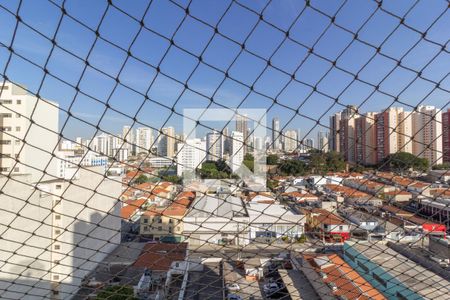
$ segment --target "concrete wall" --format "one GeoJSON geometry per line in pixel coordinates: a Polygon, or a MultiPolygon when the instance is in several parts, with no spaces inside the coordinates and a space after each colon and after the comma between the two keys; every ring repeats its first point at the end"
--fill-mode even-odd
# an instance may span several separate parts
{"type": "Polygon", "coordinates": [[[447,241],[449,240],[445,241],[442,239],[435,238],[430,236],[429,241],[429,250],[434,253],[438,256],[442,258],[445,258],[450,259],[450,243],[447,241]]]}
{"type": "MultiPolygon", "coordinates": [[[[1,292],[2,297],[16,299],[69,299],[77,290],[83,277],[96,267],[120,242],[120,228],[121,224],[118,197],[121,191],[120,177],[114,181],[86,170],[80,170],[80,180],[75,180],[73,185],[63,181],[52,181],[39,184],[46,192],[37,190],[30,184],[32,176],[13,176],[17,181],[0,178],[0,184],[4,193],[0,195],[2,206],[0,213],[0,231],[3,239],[0,245],[0,262],[7,262],[1,266],[0,279],[0,289],[9,289],[1,292]],[[52,295],[52,288],[60,294],[52,295]],[[23,296],[28,291],[27,297],[23,296]]],[[[99,171],[92,167],[91,171],[99,171]]]]}

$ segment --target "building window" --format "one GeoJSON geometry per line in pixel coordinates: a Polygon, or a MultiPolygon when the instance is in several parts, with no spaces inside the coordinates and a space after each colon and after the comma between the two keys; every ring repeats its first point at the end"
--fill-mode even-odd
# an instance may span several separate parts
{"type": "Polygon", "coordinates": [[[339,230],[342,231],[343,231],[343,226],[339,226],[339,230]]]}
{"type": "Polygon", "coordinates": [[[0,140],[0,144],[5,145],[10,145],[11,144],[11,140],[0,140]]]}
{"type": "Polygon", "coordinates": [[[169,223],[172,224],[173,222],[173,220],[171,219],[169,219],[169,223]]]}
{"type": "Polygon", "coordinates": [[[59,275],[53,275],[53,280],[59,280],[59,275]]]}
{"type": "Polygon", "coordinates": [[[162,223],[162,219],[160,218],[158,218],[158,223],[162,223]]]}
{"type": "Polygon", "coordinates": [[[160,225],[158,228],[158,231],[162,231],[162,227],[160,225]]]}
{"type": "Polygon", "coordinates": [[[20,140],[16,139],[15,141],[15,145],[20,145],[20,140]]]}
{"type": "Polygon", "coordinates": [[[144,226],[143,229],[143,231],[148,231],[148,226],[144,226]]]}
{"type": "Polygon", "coordinates": [[[16,113],[16,118],[21,118],[21,115],[18,113],[16,113]]]}
{"type": "Polygon", "coordinates": [[[148,220],[149,219],[145,218],[143,219],[143,223],[148,224],[148,220]]]}
{"type": "Polygon", "coordinates": [[[351,254],[349,252],[345,251],[344,253],[350,260],[355,261],[355,257],[351,254]]]}
{"type": "Polygon", "coordinates": [[[55,246],[54,244],[54,249],[56,250],[60,250],[61,246],[60,248],[60,245],[56,244],[55,246]]]}
{"type": "Polygon", "coordinates": [[[21,127],[20,126],[16,126],[16,130],[18,133],[21,129],[21,127]]]}
{"type": "Polygon", "coordinates": [[[59,291],[57,290],[52,290],[52,294],[56,296],[57,295],[59,295],[59,291]]]}
{"type": "Polygon", "coordinates": [[[11,127],[7,126],[5,127],[0,127],[0,130],[3,131],[7,132],[11,131],[11,127]]]}
{"type": "Polygon", "coordinates": [[[177,231],[180,231],[180,226],[177,226],[176,230],[177,228],[177,231]]]}
{"type": "Polygon", "coordinates": [[[12,104],[12,100],[8,100],[0,99],[0,104],[4,104],[2,105],[8,104],[12,104]]]}
{"type": "Polygon", "coordinates": [[[19,105],[22,103],[20,99],[19,99],[15,102],[19,105]]]}
{"type": "Polygon", "coordinates": [[[1,167],[0,170],[1,168],[1,172],[7,172],[8,170],[8,168],[6,167],[1,167]]]}
{"type": "Polygon", "coordinates": [[[14,170],[14,172],[19,172],[19,167],[15,167],[14,170]]]}
{"type": "Polygon", "coordinates": [[[387,287],[387,282],[378,275],[374,273],[373,274],[373,278],[378,282],[385,287],[387,287]]]}
{"type": "Polygon", "coordinates": [[[358,265],[364,272],[369,273],[369,268],[362,263],[358,261],[357,263],[358,265]]]}
{"type": "Polygon", "coordinates": [[[62,232],[58,229],[57,229],[54,231],[55,235],[58,235],[62,232]]]}
{"type": "Polygon", "coordinates": [[[58,185],[60,184],[56,185],[56,189],[58,190],[62,188],[62,185],[58,185]]]}
{"type": "Polygon", "coordinates": [[[10,113],[0,113],[0,118],[11,118],[12,116],[12,114],[10,113]]]}
{"type": "Polygon", "coordinates": [[[61,215],[57,214],[56,216],[55,214],[55,219],[58,220],[62,219],[61,218],[61,215]]]}

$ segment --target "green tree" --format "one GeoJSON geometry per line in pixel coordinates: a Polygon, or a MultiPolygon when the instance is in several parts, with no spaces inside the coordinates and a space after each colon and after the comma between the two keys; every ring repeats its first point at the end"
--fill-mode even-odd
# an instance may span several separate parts
{"type": "Polygon", "coordinates": [[[216,169],[220,172],[224,172],[230,174],[232,173],[232,171],[230,167],[228,165],[225,160],[221,159],[218,160],[214,162],[216,169]]]}
{"type": "Polygon", "coordinates": [[[329,171],[329,166],[327,163],[327,156],[326,154],[316,150],[317,151],[310,151],[310,157],[309,168],[312,173],[316,174],[320,174],[322,175],[329,171]]]}
{"type": "Polygon", "coordinates": [[[345,170],[346,168],[346,163],[342,154],[334,151],[332,151],[326,153],[326,163],[328,167],[327,171],[332,172],[340,172],[345,170]]]}
{"type": "Polygon", "coordinates": [[[420,158],[410,153],[402,152],[397,152],[399,153],[392,154],[386,157],[380,164],[381,169],[399,172],[409,171],[410,169],[423,172],[428,170],[429,166],[428,159],[420,158]]]}
{"type": "Polygon", "coordinates": [[[230,178],[232,177],[232,173],[230,168],[226,163],[224,160],[219,160],[217,161],[206,161],[203,163],[201,168],[197,169],[197,172],[201,178],[206,179],[223,179],[230,178]]]}
{"type": "Polygon", "coordinates": [[[290,176],[302,176],[306,174],[308,170],[306,165],[305,163],[298,160],[283,160],[278,167],[278,169],[282,174],[290,176]]]}
{"type": "Polygon", "coordinates": [[[267,166],[268,165],[274,165],[278,164],[279,160],[279,157],[275,154],[269,154],[266,159],[267,166]]]}
{"type": "Polygon", "coordinates": [[[141,184],[149,181],[149,178],[143,174],[139,175],[136,179],[134,179],[133,183],[136,184],[141,184]]]}
{"type": "Polygon", "coordinates": [[[252,154],[248,153],[244,156],[243,164],[249,169],[249,170],[253,172],[254,170],[254,158],[252,154]]]}
{"type": "Polygon", "coordinates": [[[431,168],[434,170],[450,170],[450,163],[443,163],[441,164],[435,165],[431,168]]]}
{"type": "Polygon", "coordinates": [[[134,297],[134,292],[132,287],[128,286],[109,286],[99,292],[96,299],[120,300],[131,300],[138,299],[134,297]]]}
{"type": "Polygon", "coordinates": [[[163,176],[162,179],[164,181],[171,182],[175,184],[182,184],[182,178],[176,175],[165,175],[167,176],[163,176]]]}

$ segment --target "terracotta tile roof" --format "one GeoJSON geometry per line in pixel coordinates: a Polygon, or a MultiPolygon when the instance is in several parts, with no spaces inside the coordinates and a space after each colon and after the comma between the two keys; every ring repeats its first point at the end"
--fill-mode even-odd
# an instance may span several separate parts
{"type": "Polygon", "coordinates": [[[334,192],[339,193],[346,197],[352,198],[356,198],[371,197],[369,194],[356,190],[356,189],[345,186],[334,184],[325,184],[324,187],[334,192]]]}
{"type": "Polygon", "coordinates": [[[444,188],[436,188],[434,189],[430,189],[430,193],[431,195],[436,197],[445,196],[450,196],[450,189],[444,188]]]}
{"type": "Polygon", "coordinates": [[[348,264],[336,254],[332,254],[328,255],[305,255],[304,257],[314,268],[316,272],[321,272],[327,275],[322,281],[327,284],[333,282],[337,289],[332,293],[336,296],[344,296],[350,300],[363,300],[369,299],[378,300],[382,300],[386,299],[383,295],[361,276],[348,264]],[[324,260],[328,260],[328,263],[322,267],[318,266],[314,260],[315,257],[324,260]]]}
{"type": "Polygon", "coordinates": [[[183,217],[185,214],[187,209],[183,207],[179,206],[180,207],[174,206],[168,206],[170,207],[158,208],[151,208],[147,210],[143,213],[143,216],[164,216],[176,218],[179,217],[183,217]]]}
{"type": "Polygon", "coordinates": [[[155,244],[149,244],[145,245],[141,254],[138,258],[134,264],[135,267],[144,267],[154,271],[168,271],[173,261],[182,261],[185,259],[187,247],[187,243],[170,244],[160,243],[155,244]]]}
{"type": "Polygon", "coordinates": [[[129,206],[122,207],[120,213],[122,219],[129,220],[135,213],[138,209],[137,207],[128,205],[129,206]]]}
{"type": "Polygon", "coordinates": [[[133,206],[137,208],[139,208],[143,206],[147,201],[148,200],[144,198],[144,199],[141,198],[137,200],[129,200],[125,201],[125,204],[127,204],[127,206],[133,206]]]}
{"type": "Polygon", "coordinates": [[[333,225],[344,225],[346,224],[343,218],[340,217],[324,209],[319,208],[315,208],[311,210],[307,210],[306,212],[312,213],[312,218],[314,218],[322,224],[333,225]],[[313,215],[316,214],[318,215],[313,215]]]}

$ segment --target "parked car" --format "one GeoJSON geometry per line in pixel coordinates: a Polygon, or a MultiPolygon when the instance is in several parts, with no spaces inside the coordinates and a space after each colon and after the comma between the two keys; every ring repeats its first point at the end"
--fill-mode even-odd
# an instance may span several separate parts
{"type": "Polygon", "coordinates": [[[234,294],[228,294],[227,299],[228,300],[243,300],[241,296],[234,294]]]}
{"type": "Polygon", "coordinates": [[[270,282],[270,283],[264,285],[263,288],[264,292],[267,296],[275,293],[279,291],[280,288],[278,284],[274,282],[270,282]]]}
{"type": "Polygon", "coordinates": [[[227,290],[230,291],[237,292],[235,291],[240,291],[240,286],[236,283],[230,283],[226,285],[227,290]]]}

